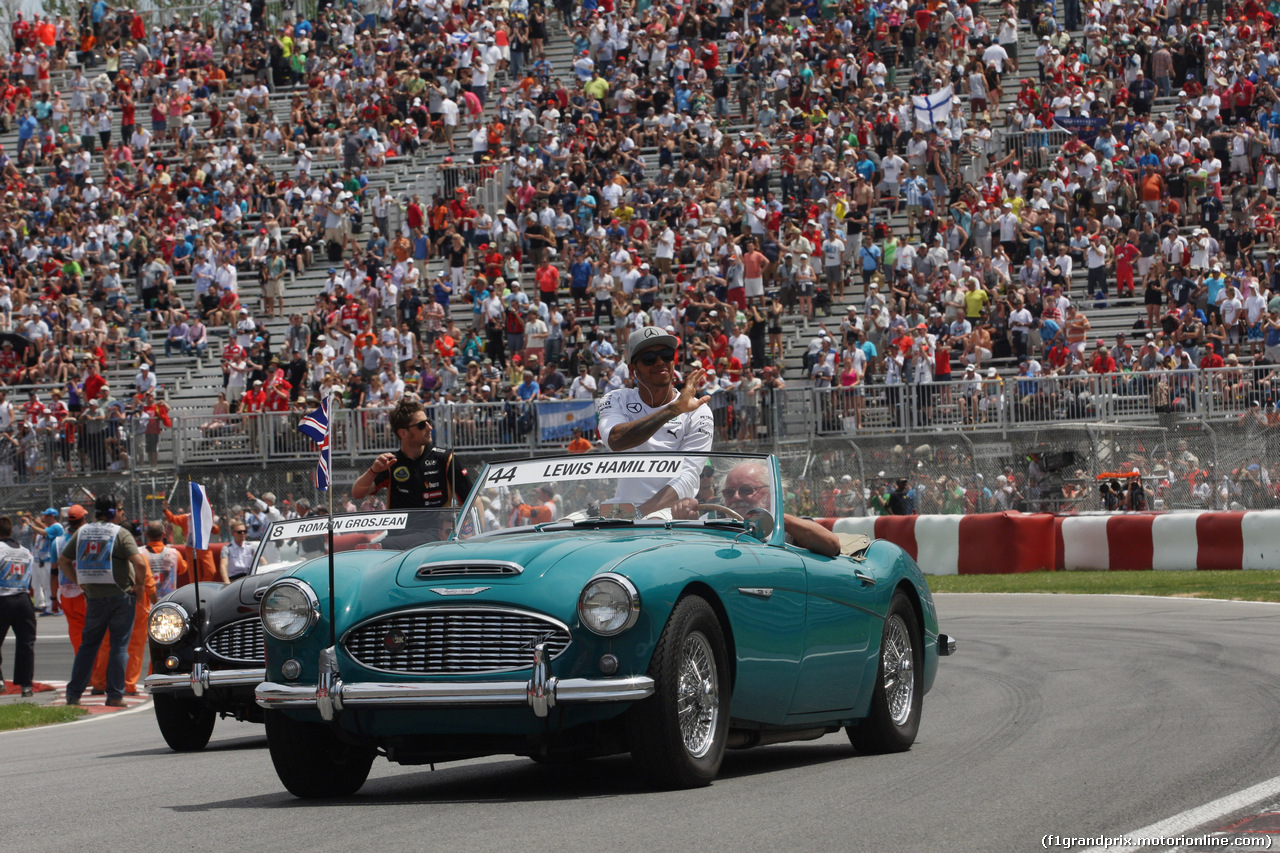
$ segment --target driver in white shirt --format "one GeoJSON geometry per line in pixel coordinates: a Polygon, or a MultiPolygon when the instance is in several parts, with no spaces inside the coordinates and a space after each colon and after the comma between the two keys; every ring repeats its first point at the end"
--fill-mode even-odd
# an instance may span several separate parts
{"type": "MultiPolygon", "coordinates": [[[[681,391],[675,389],[675,366],[679,343],[677,338],[657,327],[647,326],[631,333],[627,345],[627,357],[636,387],[617,389],[605,395],[598,404],[599,433],[609,451],[687,451],[701,454],[710,451],[714,426],[709,396],[695,396],[706,372],[701,368],[691,370],[681,391]]],[[[693,497],[698,491],[702,457],[690,457],[674,477],[622,479],[615,500],[625,503],[635,503],[641,516],[673,505],[678,499],[693,497]]]]}

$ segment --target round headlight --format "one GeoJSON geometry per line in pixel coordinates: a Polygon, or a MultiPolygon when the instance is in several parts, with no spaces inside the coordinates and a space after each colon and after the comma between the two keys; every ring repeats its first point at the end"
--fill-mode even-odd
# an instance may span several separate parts
{"type": "Polygon", "coordinates": [[[602,636],[614,636],[632,627],[638,618],[640,609],[640,597],[633,584],[622,575],[607,574],[593,577],[582,591],[579,598],[578,611],[582,624],[591,631],[602,636]]]}
{"type": "Polygon", "coordinates": [[[151,640],[159,644],[169,645],[176,642],[188,632],[190,625],[189,616],[183,607],[174,603],[160,603],[151,610],[148,621],[148,632],[151,640]]]}
{"type": "Polygon", "coordinates": [[[264,629],[274,638],[285,641],[290,641],[305,635],[319,620],[319,607],[318,600],[311,588],[305,584],[294,580],[285,580],[276,584],[269,589],[261,601],[260,612],[264,629]]]}

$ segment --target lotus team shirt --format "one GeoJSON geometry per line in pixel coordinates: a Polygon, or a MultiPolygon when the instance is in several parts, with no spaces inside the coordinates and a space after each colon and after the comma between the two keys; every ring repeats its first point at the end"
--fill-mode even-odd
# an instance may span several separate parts
{"type": "Polygon", "coordinates": [[[374,483],[375,491],[388,488],[388,509],[403,509],[445,507],[464,500],[471,490],[472,483],[465,470],[459,468],[452,452],[438,447],[426,448],[417,459],[411,459],[398,450],[395,454],[396,460],[387,470],[376,475],[374,483]]]}

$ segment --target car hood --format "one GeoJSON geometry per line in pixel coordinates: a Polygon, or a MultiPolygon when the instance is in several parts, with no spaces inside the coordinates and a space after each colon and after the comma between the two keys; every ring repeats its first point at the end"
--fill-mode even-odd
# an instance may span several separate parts
{"type": "MultiPolygon", "coordinates": [[[[371,551],[337,554],[336,593],[339,632],[358,621],[389,610],[413,606],[466,606],[503,604],[536,610],[572,623],[576,619],[577,596],[589,578],[602,571],[615,571],[634,578],[653,566],[671,569],[700,562],[689,553],[690,549],[722,548],[733,535],[722,531],[672,531],[649,528],[637,530],[530,532],[430,544],[378,560],[371,551]],[[421,567],[455,564],[468,566],[467,574],[419,577],[421,567]],[[520,573],[483,572],[485,564],[518,565],[520,573]]],[[[316,561],[293,572],[316,588],[322,599],[327,585],[325,561],[316,561]]]]}

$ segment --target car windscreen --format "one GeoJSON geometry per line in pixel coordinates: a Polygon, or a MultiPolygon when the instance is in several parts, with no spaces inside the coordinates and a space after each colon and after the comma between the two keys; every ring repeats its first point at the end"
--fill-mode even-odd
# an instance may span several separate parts
{"type": "MultiPolygon", "coordinates": [[[[333,520],[333,547],[335,553],[359,550],[404,551],[423,544],[447,539],[453,529],[457,508],[390,510],[334,515],[333,520]]],[[[269,527],[255,554],[253,573],[281,571],[328,554],[329,538],[329,516],[313,515],[307,517],[274,522],[269,527]]]]}
{"type": "Polygon", "coordinates": [[[607,454],[594,453],[490,464],[459,515],[458,538],[546,524],[577,524],[584,525],[734,519],[755,508],[771,512],[780,505],[773,462],[769,457],[723,454],[627,453],[607,454]]]}

